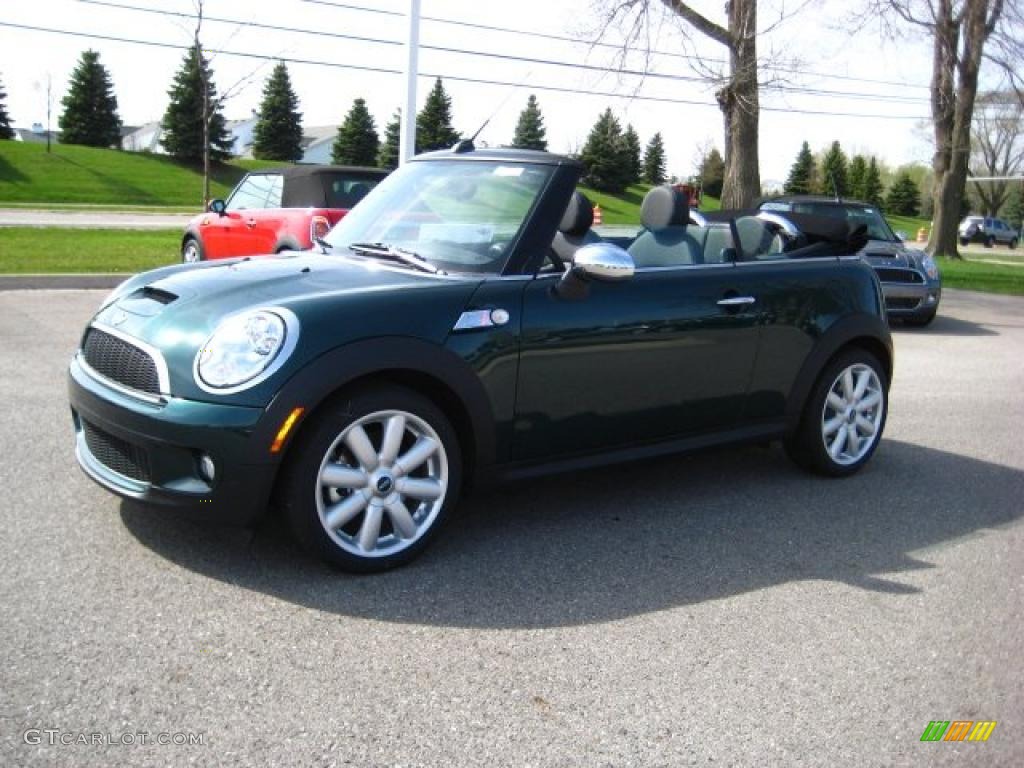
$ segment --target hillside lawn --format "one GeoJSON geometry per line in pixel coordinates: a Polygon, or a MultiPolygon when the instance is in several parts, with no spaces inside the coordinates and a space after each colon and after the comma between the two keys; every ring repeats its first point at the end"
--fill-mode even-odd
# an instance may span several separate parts
{"type": "MultiPolygon", "coordinates": [[[[9,204],[32,204],[38,207],[78,204],[135,208],[139,206],[196,210],[201,209],[202,187],[202,168],[179,163],[165,156],[60,144],[54,144],[49,154],[43,144],[0,141],[0,207],[9,204]]],[[[215,163],[212,170],[211,196],[225,197],[248,169],[275,165],[266,161],[233,160],[227,164],[215,163]]]]}

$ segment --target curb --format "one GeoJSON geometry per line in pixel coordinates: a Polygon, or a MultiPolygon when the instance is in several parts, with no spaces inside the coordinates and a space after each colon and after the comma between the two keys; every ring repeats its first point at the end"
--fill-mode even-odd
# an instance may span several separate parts
{"type": "Polygon", "coordinates": [[[105,274],[50,274],[0,275],[0,291],[27,290],[110,290],[133,275],[126,273],[109,273],[105,274]]]}

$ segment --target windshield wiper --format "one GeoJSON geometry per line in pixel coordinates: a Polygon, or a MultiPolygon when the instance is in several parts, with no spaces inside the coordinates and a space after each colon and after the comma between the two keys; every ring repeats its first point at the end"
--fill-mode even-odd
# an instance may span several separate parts
{"type": "Polygon", "coordinates": [[[349,250],[359,255],[390,259],[403,263],[432,274],[443,275],[447,274],[414,252],[381,243],[353,243],[348,245],[349,250]]]}

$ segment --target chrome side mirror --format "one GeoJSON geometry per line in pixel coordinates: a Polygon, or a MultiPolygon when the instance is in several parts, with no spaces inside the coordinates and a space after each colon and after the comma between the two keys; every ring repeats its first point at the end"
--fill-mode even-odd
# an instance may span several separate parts
{"type": "Polygon", "coordinates": [[[908,239],[908,235],[904,230],[899,230],[894,233],[897,239],[901,242],[906,242],[908,239]]]}
{"type": "Polygon", "coordinates": [[[588,279],[610,282],[626,280],[632,278],[635,272],[635,264],[629,253],[620,247],[611,243],[602,242],[583,246],[575,252],[570,271],[579,276],[588,279]]]}

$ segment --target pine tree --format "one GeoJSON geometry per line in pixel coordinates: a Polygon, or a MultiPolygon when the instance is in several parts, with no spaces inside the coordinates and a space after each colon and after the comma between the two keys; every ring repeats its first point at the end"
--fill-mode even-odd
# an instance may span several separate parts
{"type": "Polygon", "coordinates": [[[883,189],[880,173],[875,157],[871,157],[869,162],[867,171],[865,175],[863,200],[869,204],[877,207],[881,207],[883,201],[882,197],[883,189]]]}
{"type": "Polygon", "coordinates": [[[526,108],[520,113],[511,147],[547,151],[546,130],[535,94],[529,94],[526,108]]]}
{"type": "Polygon", "coordinates": [[[888,191],[885,202],[885,208],[887,213],[903,216],[917,216],[920,206],[920,192],[917,186],[908,173],[904,171],[899,174],[888,191]]]}
{"type": "Polygon", "coordinates": [[[377,159],[377,165],[382,168],[393,169],[398,167],[400,156],[401,109],[396,109],[391,121],[385,126],[385,137],[379,148],[377,159]]]}
{"type": "Polygon", "coordinates": [[[614,116],[610,107],[597,119],[580,154],[580,160],[586,168],[585,183],[600,191],[622,192],[630,181],[630,168],[620,123],[614,116]]]}
{"type": "Polygon", "coordinates": [[[203,97],[202,84],[205,76],[208,111],[208,129],[210,156],[211,160],[224,160],[229,157],[233,142],[227,130],[208,61],[201,55],[194,45],[187,53],[168,93],[170,101],[163,119],[164,135],[161,142],[166,151],[176,159],[193,162],[201,162],[203,158],[203,97]]]}
{"type": "Polygon", "coordinates": [[[638,183],[641,179],[643,171],[642,154],[642,148],[639,136],[631,124],[628,124],[623,137],[623,143],[625,155],[626,168],[628,172],[629,184],[638,183]]]}
{"type": "Polygon", "coordinates": [[[1009,212],[1008,213],[1009,221],[1013,227],[1019,230],[1024,226],[1024,183],[1015,186],[1011,193],[1008,205],[1009,212]]]}
{"type": "Polygon", "coordinates": [[[302,138],[302,114],[298,110],[298,99],[292,87],[288,70],[284,62],[279,62],[274,68],[264,87],[262,100],[253,134],[253,155],[256,159],[290,162],[299,162],[303,157],[302,138]]]}
{"type": "Polygon", "coordinates": [[[451,99],[445,92],[441,78],[437,78],[423,108],[417,116],[416,153],[449,148],[453,146],[460,136],[453,127],[451,120],[451,99]]]}
{"type": "Polygon", "coordinates": [[[644,182],[653,185],[662,185],[667,178],[665,153],[662,135],[658,132],[654,134],[647,145],[644,156],[644,182]]]}
{"type": "Polygon", "coordinates": [[[867,162],[863,156],[858,154],[853,157],[849,166],[847,182],[848,188],[848,193],[852,198],[860,200],[864,199],[865,193],[865,182],[867,171],[867,162]]]}
{"type": "Polygon", "coordinates": [[[337,164],[365,166],[374,166],[377,161],[380,144],[375,122],[368,110],[364,99],[356,98],[339,130],[332,148],[332,161],[337,164]]]}
{"type": "Polygon", "coordinates": [[[87,49],[82,53],[79,61],[72,73],[68,93],[61,99],[64,110],[59,119],[59,125],[62,132],[61,141],[65,143],[107,148],[121,145],[121,121],[118,115],[118,105],[109,73],[99,60],[99,53],[87,49]]]}
{"type": "Polygon", "coordinates": [[[10,124],[10,117],[6,108],[6,92],[0,80],[0,139],[13,139],[15,134],[10,124]]]}
{"type": "Polygon", "coordinates": [[[804,141],[796,160],[792,166],[787,180],[784,185],[784,193],[791,195],[803,195],[810,194],[815,188],[816,169],[814,158],[807,141],[804,141]]]}
{"type": "Polygon", "coordinates": [[[725,169],[724,160],[718,149],[713,147],[708,154],[702,160],[699,171],[703,193],[711,197],[720,198],[723,190],[725,169]]]}
{"type": "Polygon", "coordinates": [[[847,160],[838,141],[834,141],[822,161],[821,172],[819,178],[819,192],[825,195],[843,197],[848,196],[847,160]]]}

